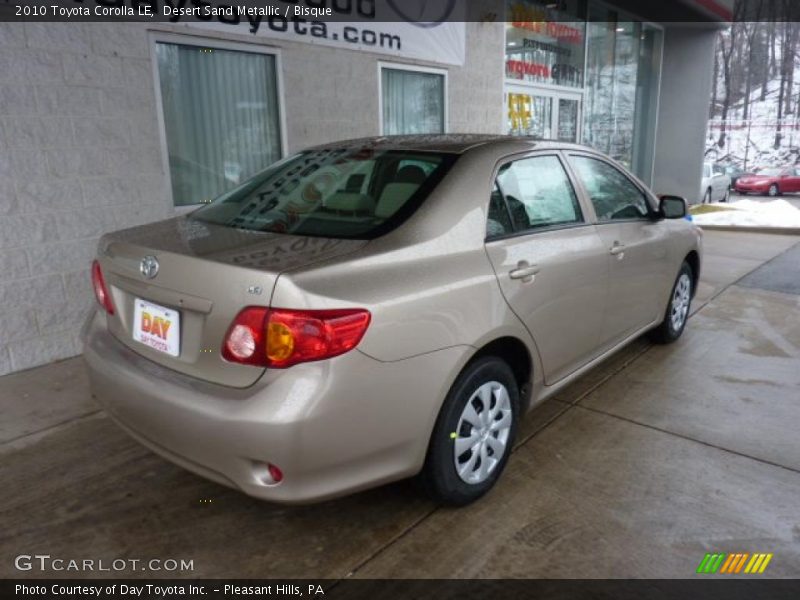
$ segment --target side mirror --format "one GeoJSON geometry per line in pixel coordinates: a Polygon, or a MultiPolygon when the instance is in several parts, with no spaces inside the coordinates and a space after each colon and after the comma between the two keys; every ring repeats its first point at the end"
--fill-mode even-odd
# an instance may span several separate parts
{"type": "Polygon", "coordinates": [[[667,195],[660,196],[659,211],[664,218],[671,219],[677,219],[685,217],[687,214],[687,202],[685,198],[679,196],[667,195]]]}

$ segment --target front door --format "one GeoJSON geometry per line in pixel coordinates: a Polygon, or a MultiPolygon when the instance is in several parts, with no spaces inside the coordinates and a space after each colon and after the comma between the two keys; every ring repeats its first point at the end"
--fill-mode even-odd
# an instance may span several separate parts
{"type": "Polygon", "coordinates": [[[596,356],[601,343],[602,320],[607,292],[608,263],[606,250],[595,226],[588,222],[558,154],[541,154],[511,160],[500,167],[490,207],[486,249],[495,270],[504,297],[532,335],[542,361],[544,381],[549,385],[558,381],[596,356]]]}
{"type": "Polygon", "coordinates": [[[669,268],[668,254],[669,244],[665,231],[651,216],[653,210],[644,192],[620,170],[610,163],[597,157],[570,153],[569,161],[591,201],[597,220],[597,231],[602,240],[609,265],[609,295],[602,338],[606,347],[613,346],[654,321],[661,315],[669,292],[662,289],[664,281],[671,280],[665,269],[669,268]]]}

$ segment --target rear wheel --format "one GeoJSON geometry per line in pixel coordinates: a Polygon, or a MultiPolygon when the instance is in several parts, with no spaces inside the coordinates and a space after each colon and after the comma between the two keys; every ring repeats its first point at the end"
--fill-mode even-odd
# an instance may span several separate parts
{"type": "Polygon", "coordinates": [[[693,291],[693,272],[691,266],[684,261],[673,286],[669,302],[663,320],[660,325],[650,332],[650,336],[653,341],[664,344],[676,341],[682,335],[688,317],[693,291]]]}
{"type": "Polygon", "coordinates": [[[722,198],[721,202],[728,202],[730,198],[730,188],[726,188],[726,190],[723,199],[722,198]]]}
{"type": "Polygon", "coordinates": [[[428,494],[437,501],[452,505],[465,505],[478,499],[491,489],[500,476],[507,462],[515,436],[518,421],[519,391],[513,372],[504,361],[496,357],[484,357],[467,366],[459,376],[448,394],[437,419],[420,479],[428,494]]]}
{"type": "Polygon", "coordinates": [[[703,198],[703,204],[710,204],[712,201],[712,190],[709,188],[706,192],[703,198]]]}
{"type": "Polygon", "coordinates": [[[775,197],[780,195],[780,191],[778,186],[777,184],[773,184],[769,187],[768,194],[771,197],[775,197]]]}

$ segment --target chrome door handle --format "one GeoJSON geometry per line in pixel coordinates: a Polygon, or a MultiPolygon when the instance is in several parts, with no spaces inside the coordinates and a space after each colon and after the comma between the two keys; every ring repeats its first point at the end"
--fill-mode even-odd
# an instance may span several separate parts
{"type": "Polygon", "coordinates": [[[509,272],[509,277],[512,279],[519,279],[525,282],[530,282],[539,271],[538,265],[531,265],[526,261],[519,261],[517,267],[509,272]]]}
{"type": "Polygon", "coordinates": [[[621,259],[624,255],[625,245],[618,242],[614,242],[614,243],[610,250],[611,255],[617,256],[621,259]]]}

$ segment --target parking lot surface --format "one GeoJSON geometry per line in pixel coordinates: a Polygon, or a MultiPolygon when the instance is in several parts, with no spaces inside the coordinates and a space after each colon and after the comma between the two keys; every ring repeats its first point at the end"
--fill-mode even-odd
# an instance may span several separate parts
{"type": "Polygon", "coordinates": [[[289,578],[407,577],[690,578],[706,552],[773,552],[766,577],[800,577],[800,454],[796,433],[800,424],[800,296],[794,283],[800,280],[800,239],[787,236],[707,231],[705,267],[685,336],[673,346],[654,346],[641,338],[527,416],[503,479],[489,496],[466,509],[441,508],[421,497],[409,481],[314,506],[286,508],[261,502],[192,475],[156,456],[127,437],[92,403],[80,358],[0,378],[0,480],[3,484],[0,574],[4,577],[168,576],[289,578]],[[38,553],[69,559],[192,559],[193,572],[16,572],[13,557],[38,553]]]}

